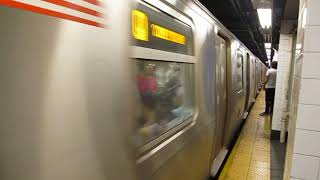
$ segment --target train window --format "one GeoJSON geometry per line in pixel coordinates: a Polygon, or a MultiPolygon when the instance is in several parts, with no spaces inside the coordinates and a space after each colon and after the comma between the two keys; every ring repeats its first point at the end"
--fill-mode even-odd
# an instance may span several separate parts
{"type": "Polygon", "coordinates": [[[160,136],[164,133],[184,122],[191,119],[194,113],[194,68],[194,64],[173,62],[148,60],[136,59],[135,62],[135,70],[137,93],[137,106],[136,106],[138,125],[138,147],[151,141],[160,136]]]}
{"type": "Polygon", "coordinates": [[[244,86],[243,77],[243,60],[244,62],[243,57],[243,56],[239,51],[237,54],[237,61],[236,76],[237,80],[236,78],[236,84],[237,90],[238,92],[242,90],[243,90],[244,86]]]}

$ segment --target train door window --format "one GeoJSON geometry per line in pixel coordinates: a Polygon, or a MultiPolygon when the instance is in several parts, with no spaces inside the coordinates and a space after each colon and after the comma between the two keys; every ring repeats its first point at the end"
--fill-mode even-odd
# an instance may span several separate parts
{"type": "Polygon", "coordinates": [[[142,152],[150,148],[176,133],[191,122],[195,113],[194,62],[186,59],[193,59],[193,38],[192,29],[190,25],[147,4],[139,3],[137,7],[132,12],[132,39],[133,45],[139,47],[138,55],[135,55],[133,64],[136,88],[136,105],[137,137],[137,146],[143,148],[142,152]]]}
{"type": "Polygon", "coordinates": [[[194,84],[193,80],[194,70],[193,64],[148,60],[137,59],[135,63],[135,69],[137,89],[138,90],[137,94],[139,99],[139,103],[137,106],[138,111],[139,133],[139,144],[144,144],[156,138],[176,126],[189,119],[194,114],[194,96],[193,98],[194,90],[194,84]]]}
{"type": "Polygon", "coordinates": [[[236,70],[236,87],[238,92],[242,90],[243,90],[244,86],[243,73],[244,71],[243,62],[244,64],[243,60],[244,62],[243,55],[239,52],[237,52],[237,62],[236,67],[237,65],[236,70]]]}

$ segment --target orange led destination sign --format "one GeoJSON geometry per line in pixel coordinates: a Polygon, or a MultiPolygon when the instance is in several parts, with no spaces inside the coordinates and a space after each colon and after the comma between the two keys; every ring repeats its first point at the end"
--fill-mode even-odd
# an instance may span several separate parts
{"type": "Polygon", "coordinates": [[[148,25],[148,16],[144,12],[137,10],[133,10],[132,13],[132,33],[134,38],[140,40],[144,41],[148,41],[149,39],[148,30],[149,32],[148,25]]]}
{"type": "Polygon", "coordinates": [[[152,36],[169,41],[184,45],[186,44],[187,38],[183,35],[178,33],[165,28],[158,25],[152,24],[151,26],[152,36]]]}
{"type": "Polygon", "coordinates": [[[188,25],[182,22],[177,19],[166,14],[160,11],[155,8],[149,7],[149,5],[139,4],[136,9],[131,10],[131,29],[132,45],[146,48],[165,51],[170,52],[190,55],[194,55],[193,48],[193,37],[192,28],[188,25]]]}

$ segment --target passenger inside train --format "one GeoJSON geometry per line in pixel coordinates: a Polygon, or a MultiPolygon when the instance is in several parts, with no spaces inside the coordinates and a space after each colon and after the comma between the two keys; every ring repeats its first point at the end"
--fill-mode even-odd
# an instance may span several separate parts
{"type": "Polygon", "coordinates": [[[189,88],[192,81],[188,76],[190,69],[188,66],[181,63],[148,61],[137,60],[137,78],[138,96],[140,100],[140,109],[138,117],[140,124],[139,131],[141,144],[146,143],[159,136],[192,116],[192,110],[191,93],[189,88]]]}

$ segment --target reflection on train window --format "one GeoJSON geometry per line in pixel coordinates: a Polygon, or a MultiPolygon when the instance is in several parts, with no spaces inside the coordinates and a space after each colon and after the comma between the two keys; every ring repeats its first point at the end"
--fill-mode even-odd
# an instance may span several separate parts
{"type": "Polygon", "coordinates": [[[240,91],[244,88],[243,77],[243,55],[238,52],[237,55],[237,69],[236,73],[238,74],[236,74],[237,80],[236,82],[237,86],[236,85],[237,89],[238,93],[240,91]]]}
{"type": "Polygon", "coordinates": [[[135,60],[135,68],[137,91],[137,121],[139,122],[138,129],[138,145],[140,146],[151,141],[178,125],[190,119],[194,113],[194,79],[193,64],[161,61],[141,60],[135,60]]]}

